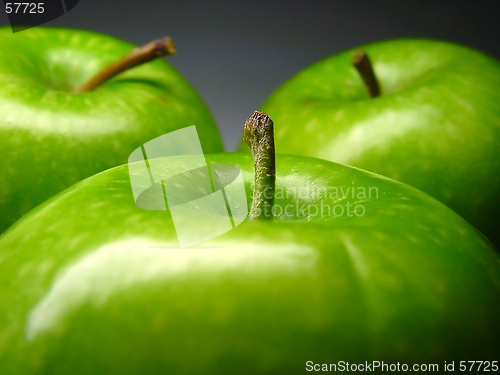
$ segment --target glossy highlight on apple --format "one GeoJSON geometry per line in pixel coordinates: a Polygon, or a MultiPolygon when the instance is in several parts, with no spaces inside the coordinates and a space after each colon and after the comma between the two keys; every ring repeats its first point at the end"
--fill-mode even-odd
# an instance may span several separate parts
{"type": "Polygon", "coordinates": [[[234,228],[243,222],[248,214],[248,209],[243,178],[240,169],[236,165],[227,163],[213,163],[207,165],[195,125],[171,132],[151,140],[132,152],[128,160],[129,175],[134,199],[138,207],[145,210],[170,210],[181,248],[193,245],[218,236],[234,228]]]}

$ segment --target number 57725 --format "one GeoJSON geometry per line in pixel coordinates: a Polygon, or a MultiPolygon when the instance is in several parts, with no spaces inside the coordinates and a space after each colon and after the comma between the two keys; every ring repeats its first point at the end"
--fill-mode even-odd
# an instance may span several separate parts
{"type": "Polygon", "coordinates": [[[29,13],[33,14],[42,13],[44,12],[44,3],[6,3],[6,13],[10,14],[11,13],[29,13]]]}

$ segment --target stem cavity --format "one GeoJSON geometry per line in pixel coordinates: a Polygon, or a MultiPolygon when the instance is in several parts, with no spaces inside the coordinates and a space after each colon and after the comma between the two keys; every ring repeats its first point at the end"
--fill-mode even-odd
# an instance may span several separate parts
{"type": "Polygon", "coordinates": [[[272,210],[274,202],[276,173],[275,162],[275,151],[273,127],[273,122],[268,115],[263,112],[255,111],[251,117],[246,122],[244,127],[243,136],[246,142],[250,147],[253,158],[255,169],[255,184],[253,192],[253,198],[249,216],[250,219],[273,220],[272,210]]]}
{"type": "Polygon", "coordinates": [[[355,67],[360,75],[371,98],[377,97],[381,95],[380,87],[377,79],[374,73],[372,65],[368,57],[364,51],[359,51],[354,57],[352,62],[355,67]]]}
{"type": "Polygon", "coordinates": [[[127,70],[155,59],[162,56],[171,55],[175,54],[176,50],[172,40],[169,36],[158,40],[153,41],[135,49],[129,54],[108,66],[98,73],[76,91],[78,93],[89,92],[115,76],[127,70]]]}

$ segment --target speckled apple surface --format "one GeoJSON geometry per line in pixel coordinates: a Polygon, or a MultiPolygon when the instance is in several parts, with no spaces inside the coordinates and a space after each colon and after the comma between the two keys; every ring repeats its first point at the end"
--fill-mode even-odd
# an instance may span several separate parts
{"type": "Polygon", "coordinates": [[[135,46],[117,38],[89,31],[38,27],[14,34],[8,26],[0,29],[0,146],[2,162],[0,166],[0,233],[30,209],[79,180],[111,167],[126,163],[129,155],[134,149],[153,138],[186,126],[196,125],[205,152],[220,152],[224,149],[216,126],[207,108],[188,82],[168,64],[160,59],[124,72],[91,92],[76,94],[72,92],[106,66],[132,51],[135,46]]]}
{"type": "Polygon", "coordinates": [[[500,62],[478,51],[446,42],[420,39],[397,39],[361,46],[317,62],[290,79],[274,92],[260,108],[275,121],[276,152],[318,157],[371,171],[405,182],[422,190],[446,204],[483,232],[499,247],[500,239],[500,105],[500,62]],[[365,50],[371,60],[382,91],[382,97],[369,98],[359,75],[352,64],[352,57],[360,50],[365,50]]]}
{"type": "MultiPolygon", "coordinates": [[[[253,374],[304,373],[307,360],[319,363],[382,361],[389,363],[440,363],[453,360],[495,360],[499,352],[500,258],[483,235],[446,206],[412,187],[365,171],[314,158],[277,155],[276,207],[299,206],[271,222],[245,221],[233,230],[194,247],[179,248],[170,212],[140,210],[132,195],[127,165],[113,168],[80,182],[35,209],[9,229],[0,240],[0,366],[3,374],[253,374]],[[364,215],[313,215],[309,208],[310,206],[363,205],[364,215]],[[362,189],[377,188],[364,197],[362,189]]],[[[249,204],[253,179],[253,162],[248,154],[216,154],[207,156],[208,163],[233,163],[242,169],[249,204]]]]}

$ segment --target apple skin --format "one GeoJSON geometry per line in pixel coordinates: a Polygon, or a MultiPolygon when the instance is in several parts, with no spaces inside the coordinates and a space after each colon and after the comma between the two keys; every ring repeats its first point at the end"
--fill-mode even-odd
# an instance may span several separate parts
{"type": "Polygon", "coordinates": [[[0,148],[3,162],[0,168],[0,233],[25,213],[48,198],[80,180],[103,170],[125,163],[131,151],[150,139],[186,126],[196,125],[205,152],[223,152],[223,145],[212,116],[198,95],[190,85],[174,68],[160,59],[124,72],[91,92],[77,94],[72,92],[106,66],[127,54],[134,48],[134,44],[109,36],[91,31],[38,27],[14,34],[7,26],[0,29],[0,148]]]}
{"type": "MultiPolygon", "coordinates": [[[[397,39],[369,44],[329,57],[310,66],[287,81],[268,98],[261,107],[275,122],[276,152],[315,157],[350,165],[384,175],[416,187],[449,206],[481,231],[500,249],[500,105],[500,62],[475,50],[446,42],[418,39],[397,39]],[[361,79],[352,64],[352,58],[359,50],[364,50],[370,58],[382,90],[382,96],[370,99],[361,79]]],[[[241,144],[240,150],[246,150],[246,145],[241,144]]]]}
{"type": "MultiPolygon", "coordinates": [[[[500,327],[500,258],[486,238],[446,206],[414,188],[379,175],[315,158],[277,155],[277,190],[296,187],[378,187],[379,199],[351,200],[352,204],[364,204],[365,216],[312,217],[306,216],[278,217],[272,222],[246,220],[235,229],[197,246],[180,249],[170,215],[164,211],[140,210],[133,200],[127,166],[113,168],[80,182],[33,210],[8,230],[0,240],[0,366],[5,374],[219,374],[303,373],[308,360],[320,363],[383,361],[387,363],[440,363],[467,359],[498,360],[500,327]]],[[[241,168],[249,201],[254,167],[249,154],[207,154],[208,163],[233,163],[241,168]]],[[[319,204],[311,189],[298,200],[300,204],[319,204]]],[[[295,204],[293,197],[277,198],[276,205],[295,204]]],[[[323,204],[345,204],[347,199],[324,199],[323,204]]],[[[169,158],[164,168],[173,165],[169,158]]]]}

